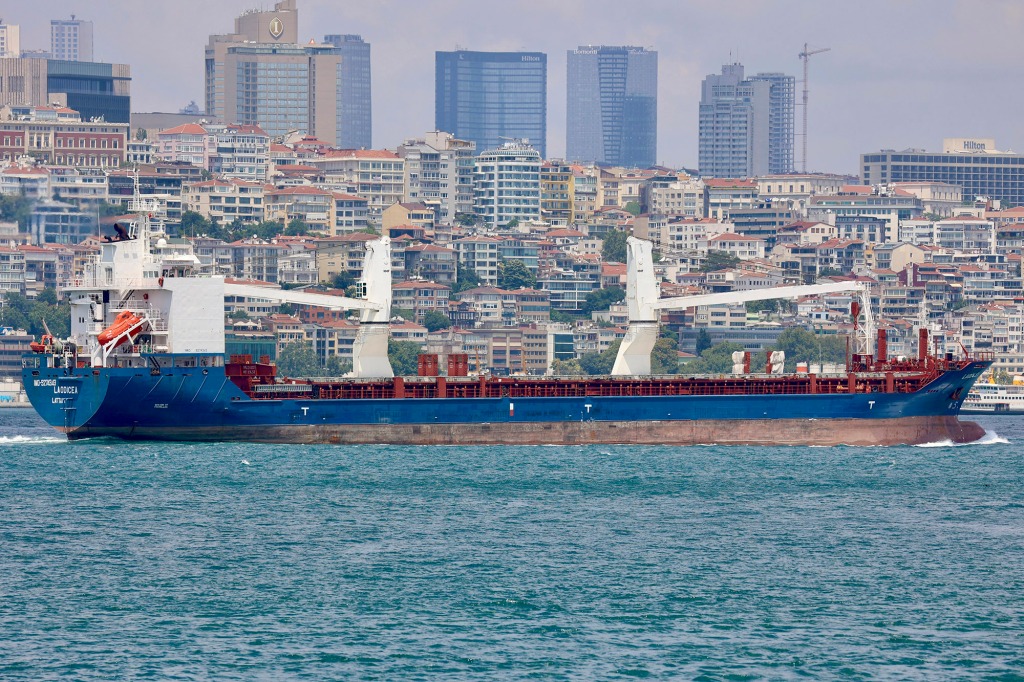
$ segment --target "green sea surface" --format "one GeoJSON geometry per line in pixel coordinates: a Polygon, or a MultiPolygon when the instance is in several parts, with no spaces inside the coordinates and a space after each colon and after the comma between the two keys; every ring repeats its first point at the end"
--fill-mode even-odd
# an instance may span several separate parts
{"type": "Polygon", "coordinates": [[[126,443],[109,439],[67,443],[28,410],[0,410],[0,680],[247,680],[794,679],[1024,679],[1024,428],[1024,417],[981,418],[990,433],[982,445],[914,447],[424,447],[126,443]]]}

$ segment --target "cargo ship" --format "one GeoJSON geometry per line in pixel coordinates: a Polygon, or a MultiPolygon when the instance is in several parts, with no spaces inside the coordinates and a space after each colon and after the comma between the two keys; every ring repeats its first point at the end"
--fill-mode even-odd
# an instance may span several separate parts
{"type": "MultiPolygon", "coordinates": [[[[965,397],[992,359],[929,352],[927,330],[921,330],[919,354],[912,358],[888,357],[884,330],[874,333],[867,299],[851,307],[859,340],[842,374],[785,373],[782,354],[767,355],[763,367],[748,354],[737,355],[733,373],[715,376],[652,376],[650,354],[657,339],[660,310],[721,302],[723,294],[663,300],[654,276],[650,242],[628,238],[628,330],[610,376],[469,377],[464,355],[448,357],[448,374],[438,377],[436,358],[423,357],[421,377],[394,376],[387,354],[391,300],[390,246],[386,236],[368,243],[357,299],[236,284],[200,273],[200,262],[192,256],[168,255],[149,220],[156,207],[137,195],[131,204],[138,217],[105,238],[93,263],[69,288],[72,327],[68,338],[43,337],[23,359],[23,385],[34,408],[51,425],[71,439],[103,437],[137,440],[366,444],[721,444],[884,445],[974,441],[985,434],[980,426],[957,418],[965,397]],[[269,357],[225,356],[224,303],[226,294],[359,312],[351,376],[329,379],[279,377],[269,357]]],[[[733,302],[855,290],[860,284],[836,283],[727,294],[733,302]]]]}

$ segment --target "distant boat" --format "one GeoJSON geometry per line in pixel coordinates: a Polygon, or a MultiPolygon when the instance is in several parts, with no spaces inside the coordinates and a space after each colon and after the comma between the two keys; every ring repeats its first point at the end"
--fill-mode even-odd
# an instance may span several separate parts
{"type": "Polygon", "coordinates": [[[988,383],[978,383],[972,387],[962,405],[961,413],[972,414],[1013,414],[1024,415],[1024,385],[1020,384],[1008,385],[1003,385],[988,383]]]}

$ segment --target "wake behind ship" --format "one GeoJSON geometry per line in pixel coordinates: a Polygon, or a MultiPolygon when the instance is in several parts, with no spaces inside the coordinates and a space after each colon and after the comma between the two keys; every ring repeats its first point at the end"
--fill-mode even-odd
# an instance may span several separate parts
{"type": "Polygon", "coordinates": [[[510,377],[466,376],[464,364],[449,362],[449,376],[395,377],[387,356],[391,295],[390,249],[387,237],[368,243],[360,299],[354,299],[229,284],[219,277],[200,276],[195,258],[154,254],[148,217],[155,208],[136,195],[137,220],[106,242],[84,277],[69,288],[73,321],[69,339],[43,338],[24,359],[23,384],[34,407],[47,422],[72,439],[106,436],[131,439],[274,442],[285,443],[520,444],[749,444],[884,445],[941,441],[970,442],[985,434],[981,426],[957,419],[960,408],[976,378],[992,363],[989,359],[929,354],[927,330],[921,330],[918,356],[910,359],[888,357],[883,329],[875,336],[867,301],[853,309],[855,322],[863,316],[859,347],[842,375],[784,374],[778,357],[760,373],[752,372],[750,356],[737,355],[734,375],[698,377],[651,376],[650,354],[658,335],[659,310],[729,301],[737,302],[853,290],[861,285],[848,283],[787,287],[771,290],[668,299],[659,299],[649,242],[630,238],[627,296],[630,324],[610,377],[510,377]],[[353,350],[353,377],[325,380],[280,378],[270,360],[224,355],[224,298],[226,294],[359,311],[360,326],[353,350]]]}

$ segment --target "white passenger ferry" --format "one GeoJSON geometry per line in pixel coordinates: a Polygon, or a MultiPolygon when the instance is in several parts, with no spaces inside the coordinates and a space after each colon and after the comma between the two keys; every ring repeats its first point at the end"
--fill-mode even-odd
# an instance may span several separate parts
{"type": "Polygon", "coordinates": [[[972,387],[962,405],[961,413],[970,414],[1024,414],[1024,384],[1002,385],[990,383],[978,383],[972,387]]]}

